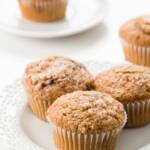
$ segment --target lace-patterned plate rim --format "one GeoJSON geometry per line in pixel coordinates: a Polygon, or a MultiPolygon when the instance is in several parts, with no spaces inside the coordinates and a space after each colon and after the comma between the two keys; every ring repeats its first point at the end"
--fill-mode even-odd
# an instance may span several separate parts
{"type": "MultiPolygon", "coordinates": [[[[41,147],[32,142],[26,135],[22,129],[21,127],[20,118],[23,110],[25,109],[26,105],[26,96],[23,89],[20,79],[14,81],[13,82],[5,87],[0,93],[0,139],[8,149],[13,149],[18,150],[22,149],[23,150],[43,150],[45,149],[41,147]]],[[[97,70],[102,70],[111,66],[113,64],[109,63],[100,63],[92,61],[86,61],[88,62],[83,62],[90,71],[94,74],[98,73],[97,72],[97,70]],[[96,68],[98,69],[93,69],[96,68]]]]}
{"type": "Polygon", "coordinates": [[[23,89],[20,80],[18,79],[7,86],[1,91],[0,98],[0,139],[7,148],[10,149],[21,150],[19,149],[26,150],[45,150],[32,142],[26,135],[23,131],[20,125],[20,119],[22,112],[24,109],[26,105],[24,90],[23,89]]]}
{"type": "MultiPolygon", "coordinates": [[[[15,150],[46,150],[30,140],[24,132],[21,126],[20,121],[21,115],[26,106],[26,96],[23,89],[20,79],[14,81],[3,89],[0,93],[0,141],[2,141],[6,147],[10,150],[14,149],[15,150]]],[[[102,71],[116,65],[116,64],[109,63],[107,62],[103,63],[99,63],[94,61],[86,61],[88,62],[83,62],[86,66],[94,75],[98,73],[100,71],[102,71]]],[[[145,147],[145,148],[141,150],[149,150],[149,147],[145,147]]]]}

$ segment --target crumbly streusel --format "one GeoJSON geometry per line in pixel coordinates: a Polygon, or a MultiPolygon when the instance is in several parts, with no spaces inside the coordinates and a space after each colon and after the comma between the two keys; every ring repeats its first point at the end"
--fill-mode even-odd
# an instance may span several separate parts
{"type": "Polygon", "coordinates": [[[146,46],[150,46],[150,15],[146,15],[144,16],[138,17],[130,20],[121,26],[120,31],[119,30],[120,37],[121,37],[130,43],[134,45],[146,46]]]}
{"type": "Polygon", "coordinates": [[[105,92],[109,94],[119,101],[124,103],[134,101],[141,100],[150,99],[150,69],[145,67],[133,65],[125,65],[121,66],[115,67],[107,71],[98,74],[95,80],[95,87],[97,91],[100,91],[105,92]]]}
{"type": "Polygon", "coordinates": [[[67,93],[78,90],[86,90],[90,89],[93,81],[93,79],[91,75],[82,64],[76,62],[72,60],[67,58],[54,56],[50,56],[50,57],[41,60],[30,64],[26,67],[25,73],[23,77],[23,82],[25,87],[27,91],[33,98],[38,99],[45,100],[49,100],[53,101],[54,100],[58,97],[66,93],[67,93]]]}
{"type": "Polygon", "coordinates": [[[104,130],[110,130],[121,127],[124,124],[125,120],[125,112],[122,104],[117,101],[110,96],[106,94],[94,91],[75,91],[77,92],[70,93],[62,96],[55,101],[50,107],[47,112],[47,117],[50,122],[50,119],[53,123],[60,127],[65,129],[70,130],[73,132],[86,133],[93,133],[104,130]]]}

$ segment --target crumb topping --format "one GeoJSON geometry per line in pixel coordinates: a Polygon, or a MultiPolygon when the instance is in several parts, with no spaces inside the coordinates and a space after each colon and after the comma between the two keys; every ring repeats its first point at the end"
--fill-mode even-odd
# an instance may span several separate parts
{"type": "Polygon", "coordinates": [[[72,60],[67,58],[54,56],[50,56],[50,57],[41,60],[30,64],[26,67],[25,73],[23,78],[23,82],[28,92],[32,94],[33,95],[38,95],[38,93],[41,98],[45,99],[45,97],[52,100],[57,98],[57,97],[62,95],[68,92],[71,92],[75,90],[88,90],[90,87],[93,80],[91,75],[82,64],[76,62],[72,60]]]}
{"type": "Polygon", "coordinates": [[[95,80],[95,84],[96,90],[100,91],[105,92],[111,95],[116,99],[124,103],[130,101],[134,101],[148,99],[150,98],[150,69],[145,67],[133,65],[123,65],[125,66],[121,66],[115,67],[107,71],[98,74],[95,80]]]}
{"type": "Polygon", "coordinates": [[[134,45],[134,44],[136,45],[137,44],[141,46],[150,46],[150,15],[145,15],[147,16],[143,16],[132,19],[127,22],[121,26],[120,31],[119,33],[121,37],[129,42],[134,45]]]}
{"type": "Polygon", "coordinates": [[[145,34],[149,34],[150,36],[150,15],[146,15],[144,16],[140,18],[139,19],[139,23],[138,21],[139,26],[141,29],[145,34]]]}
{"type": "Polygon", "coordinates": [[[94,132],[98,132],[101,130],[111,130],[115,128],[121,127],[124,124],[125,120],[125,114],[124,110],[123,105],[108,95],[106,94],[94,91],[78,91],[62,96],[56,100],[48,110],[47,115],[48,120],[53,122],[58,126],[74,132],[85,133],[94,132]]]}

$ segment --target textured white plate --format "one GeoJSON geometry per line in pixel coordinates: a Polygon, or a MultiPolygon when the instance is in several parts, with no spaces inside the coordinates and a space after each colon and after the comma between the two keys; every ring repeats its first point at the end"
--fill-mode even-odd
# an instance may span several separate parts
{"type": "MultiPolygon", "coordinates": [[[[55,149],[51,135],[52,135],[51,127],[46,123],[41,121],[35,117],[27,106],[26,103],[26,97],[19,79],[6,87],[0,95],[0,141],[4,142],[4,143],[8,148],[10,150],[55,150],[55,149]]],[[[150,125],[148,125],[143,127],[135,129],[124,129],[120,136],[120,137],[117,144],[117,149],[115,150],[137,150],[150,142],[150,125]]],[[[87,67],[95,74],[101,70],[108,68],[112,66],[112,64],[108,63],[102,63],[100,64],[92,61],[92,62],[88,61],[90,62],[86,63],[87,67]]],[[[150,150],[150,147],[146,147],[141,150],[150,150]]]]}
{"type": "Polygon", "coordinates": [[[5,31],[23,36],[38,38],[50,38],[66,36],[78,33],[86,30],[93,27],[101,22],[103,18],[107,11],[107,0],[69,0],[69,2],[68,9],[66,14],[66,18],[60,21],[52,23],[38,23],[30,22],[22,18],[18,5],[17,0],[0,0],[0,29],[1,29],[5,31]]]}

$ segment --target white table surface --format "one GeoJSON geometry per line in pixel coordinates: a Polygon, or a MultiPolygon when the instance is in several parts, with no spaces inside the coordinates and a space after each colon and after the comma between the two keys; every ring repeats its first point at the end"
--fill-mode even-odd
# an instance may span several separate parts
{"type": "MultiPolygon", "coordinates": [[[[94,59],[100,61],[114,61],[116,62],[121,61],[124,59],[122,50],[120,42],[118,36],[118,28],[122,23],[130,18],[148,13],[150,13],[150,0],[109,0],[109,11],[103,23],[93,29],[77,35],[65,38],[55,39],[45,39],[47,40],[37,39],[25,38],[8,34],[0,31],[0,70],[1,68],[0,75],[0,88],[8,84],[13,80],[20,77],[24,70],[25,65],[29,62],[49,55],[61,55],[68,56],[77,60],[83,60],[94,59]]],[[[8,150],[4,146],[4,144],[0,144],[0,150],[8,150]]]]}

